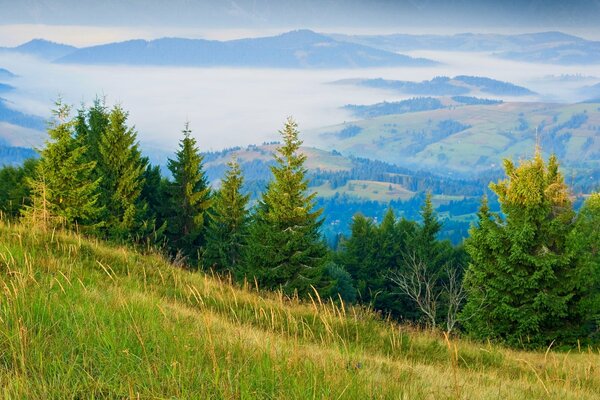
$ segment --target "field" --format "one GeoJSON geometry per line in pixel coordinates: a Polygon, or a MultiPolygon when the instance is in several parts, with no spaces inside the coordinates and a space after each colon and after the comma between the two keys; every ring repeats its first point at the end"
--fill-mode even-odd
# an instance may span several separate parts
{"type": "Polygon", "coordinates": [[[384,320],[365,309],[327,303],[315,296],[312,301],[302,302],[276,294],[260,294],[251,286],[237,287],[222,279],[188,271],[169,264],[159,254],[145,254],[60,232],[41,232],[0,222],[0,397],[9,399],[128,398],[136,399],[177,398],[359,399],[364,398],[436,399],[597,399],[600,395],[600,353],[594,349],[581,348],[562,353],[551,348],[541,352],[524,352],[423,331],[384,320]]]}
{"type": "Polygon", "coordinates": [[[545,153],[556,152],[564,166],[584,163],[597,168],[600,163],[600,142],[597,138],[600,127],[600,105],[596,103],[583,103],[571,105],[544,103],[522,103],[511,102],[495,105],[456,106],[437,110],[384,116],[354,121],[339,125],[327,127],[308,133],[320,138],[322,148],[339,150],[345,155],[352,155],[380,160],[409,168],[430,170],[442,173],[470,174],[500,167],[504,158],[518,159],[532,155],[537,138],[545,153]],[[344,132],[349,126],[354,129],[352,136],[341,136],[335,132],[344,132]],[[453,123],[450,128],[460,127],[454,130],[448,129],[449,121],[453,123]]]}

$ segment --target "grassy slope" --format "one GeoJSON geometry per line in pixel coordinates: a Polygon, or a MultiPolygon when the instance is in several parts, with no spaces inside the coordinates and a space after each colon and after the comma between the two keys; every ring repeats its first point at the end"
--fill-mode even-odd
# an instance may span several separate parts
{"type": "Polygon", "coordinates": [[[327,398],[492,399],[503,398],[528,399],[591,399],[600,397],[599,353],[583,351],[566,354],[520,352],[459,340],[446,343],[437,336],[381,321],[368,312],[354,308],[341,308],[316,302],[301,303],[275,295],[260,297],[250,289],[239,289],[211,277],[174,268],[157,255],[142,255],[126,249],[84,240],[76,236],[53,233],[44,234],[0,223],[0,393],[1,398],[182,398],[327,398]]]}
{"type": "Polygon", "coordinates": [[[566,143],[566,155],[560,159],[566,165],[575,162],[587,161],[598,164],[597,154],[600,150],[600,140],[595,139],[592,146],[583,146],[588,138],[595,138],[597,134],[596,127],[600,125],[600,111],[599,104],[584,104],[564,105],[544,103],[516,103],[511,102],[495,105],[458,106],[454,108],[386,116],[349,122],[364,129],[357,135],[343,140],[329,134],[344,129],[344,124],[325,128],[311,133],[319,135],[325,149],[335,148],[343,153],[376,159],[409,167],[432,169],[439,171],[477,172],[501,165],[502,159],[507,157],[517,159],[523,156],[530,156],[535,142],[535,127],[544,121],[547,127],[553,127],[569,119],[572,115],[586,111],[589,118],[580,128],[572,129],[564,128],[560,133],[570,132],[572,136],[566,143]],[[415,153],[406,154],[404,150],[416,142],[410,132],[425,130],[427,137],[431,136],[430,132],[440,121],[451,119],[472,127],[439,140],[435,139],[424,148],[415,153]],[[530,127],[523,131],[518,131],[520,112],[530,127]],[[553,121],[555,115],[557,120],[553,121]]]}

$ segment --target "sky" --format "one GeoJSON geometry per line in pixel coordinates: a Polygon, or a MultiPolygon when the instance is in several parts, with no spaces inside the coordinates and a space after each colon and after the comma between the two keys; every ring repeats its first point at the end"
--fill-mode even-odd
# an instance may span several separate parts
{"type": "MultiPolygon", "coordinates": [[[[340,107],[347,103],[362,104],[401,100],[407,96],[379,90],[331,85],[327,83],[340,79],[365,77],[407,80],[426,80],[438,75],[483,75],[524,85],[539,93],[538,99],[546,101],[575,101],[572,88],[542,79],[547,75],[580,74],[593,77],[593,81],[577,85],[596,83],[600,77],[596,66],[584,68],[515,63],[475,54],[433,54],[427,52],[415,55],[444,61],[440,67],[419,69],[403,68],[383,70],[299,71],[233,69],[71,66],[51,64],[18,56],[0,55],[0,67],[8,68],[20,75],[12,84],[18,89],[4,95],[16,109],[47,117],[53,101],[59,94],[75,106],[106,94],[109,104],[121,103],[130,113],[130,122],[135,124],[143,143],[160,151],[173,151],[176,147],[184,122],[190,120],[195,135],[204,149],[216,150],[233,146],[277,140],[278,130],[287,116],[294,115],[304,131],[340,123],[353,118],[340,107]]],[[[226,40],[245,37],[268,36],[293,29],[308,28],[323,32],[352,33],[437,33],[488,32],[509,33],[557,30],[600,41],[600,0],[543,1],[539,0],[476,1],[468,0],[369,0],[220,0],[204,1],[182,0],[0,0],[0,46],[14,46],[37,37],[80,46],[137,38],[149,39],[170,36],[226,40]]],[[[308,133],[306,141],[317,146],[308,133]]]]}
{"type": "Polygon", "coordinates": [[[118,34],[122,37],[125,33],[136,36],[177,35],[190,37],[209,36],[224,38],[250,36],[249,32],[265,33],[300,28],[319,29],[323,31],[366,32],[461,32],[467,30],[497,32],[560,30],[596,37],[600,15],[600,0],[363,0],[169,0],[17,0],[0,0],[0,25],[25,25],[26,29],[35,30],[34,26],[83,26],[96,28],[96,38],[102,42],[100,33],[106,36],[104,41],[110,41],[118,34]],[[110,30],[101,28],[113,27],[112,37],[110,30]]]}

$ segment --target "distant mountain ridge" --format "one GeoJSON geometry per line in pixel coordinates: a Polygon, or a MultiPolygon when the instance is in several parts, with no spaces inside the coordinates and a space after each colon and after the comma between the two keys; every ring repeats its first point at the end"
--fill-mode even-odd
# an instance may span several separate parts
{"type": "Polygon", "coordinates": [[[178,66],[202,66],[206,67],[219,66],[287,68],[352,68],[406,66],[427,66],[436,65],[435,61],[419,58],[415,58],[358,44],[342,42],[309,30],[299,30],[269,37],[221,41],[198,39],[164,38],[150,41],[142,40],[133,40],[78,49],[55,60],[58,63],[178,66]]]}
{"type": "Polygon", "coordinates": [[[478,92],[500,96],[522,96],[536,94],[524,87],[485,77],[460,75],[453,77],[439,76],[432,79],[419,82],[394,80],[388,80],[380,78],[372,79],[346,79],[333,82],[335,84],[349,84],[383,89],[387,89],[409,94],[420,95],[449,96],[455,96],[471,94],[478,92]]]}
{"type": "Polygon", "coordinates": [[[556,31],[543,32],[511,35],[495,34],[465,33],[450,35],[420,35],[402,34],[380,35],[348,35],[336,34],[331,36],[337,39],[391,51],[435,50],[473,52],[492,52],[497,57],[521,61],[569,65],[576,64],[600,64],[600,42],[590,40],[556,31]]]}
{"type": "Polygon", "coordinates": [[[12,52],[31,55],[50,61],[63,57],[75,51],[78,48],[73,46],[54,42],[43,39],[34,39],[15,47],[0,47],[0,52],[12,52]]]}

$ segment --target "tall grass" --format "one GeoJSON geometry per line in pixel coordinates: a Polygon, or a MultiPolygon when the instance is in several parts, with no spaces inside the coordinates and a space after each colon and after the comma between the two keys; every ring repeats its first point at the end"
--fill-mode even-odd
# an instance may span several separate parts
{"type": "Polygon", "coordinates": [[[216,398],[347,399],[386,398],[417,399],[548,399],[600,399],[600,352],[584,348],[568,353],[548,352],[520,352],[418,330],[381,319],[368,310],[325,302],[315,294],[310,301],[302,302],[279,293],[259,294],[253,284],[236,287],[225,279],[191,272],[170,266],[159,254],[140,254],[124,247],[111,246],[68,233],[34,231],[25,227],[0,224],[0,396],[4,398],[76,399],[87,398],[216,398]]]}

